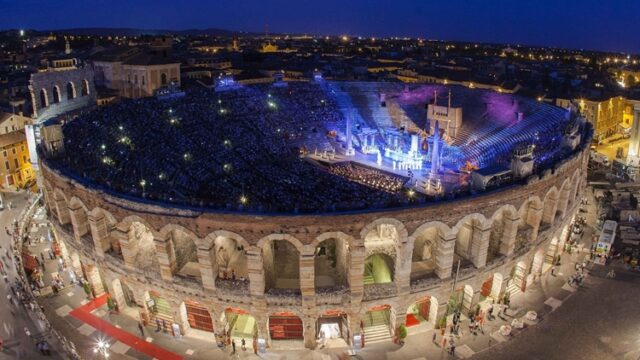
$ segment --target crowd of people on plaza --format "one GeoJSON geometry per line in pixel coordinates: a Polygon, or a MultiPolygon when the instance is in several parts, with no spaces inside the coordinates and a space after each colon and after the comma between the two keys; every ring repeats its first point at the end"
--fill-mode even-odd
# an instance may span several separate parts
{"type": "MultiPolygon", "coordinates": [[[[265,85],[247,86],[226,91],[195,90],[180,99],[162,100],[151,98],[122,101],[83,115],[63,126],[66,153],[51,161],[62,170],[124,194],[180,204],[233,210],[240,209],[258,212],[308,212],[349,210],[393,206],[407,200],[405,196],[376,189],[327,172],[301,158],[301,150],[330,147],[327,134],[338,129],[344,118],[335,102],[317,84],[292,82],[284,88],[265,85]]],[[[397,189],[399,181],[372,174],[374,182],[397,189]]]]}

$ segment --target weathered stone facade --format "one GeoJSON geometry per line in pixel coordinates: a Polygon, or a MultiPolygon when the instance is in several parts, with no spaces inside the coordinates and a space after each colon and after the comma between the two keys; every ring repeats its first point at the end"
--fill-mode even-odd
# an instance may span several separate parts
{"type": "Polygon", "coordinates": [[[457,275],[456,292],[461,291],[463,309],[474,309],[485,286],[487,295],[498,299],[505,293],[508,283],[520,289],[538,277],[547,258],[554,258],[561,251],[586,182],[588,151],[577,153],[540,177],[531,177],[526,185],[514,185],[490,193],[413,208],[340,214],[280,216],[211,212],[129,200],[77,182],[42,163],[45,197],[58,236],[63,239],[68,257],[79,259],[80,265],[93,271],[90,281],[101,276],[109,292],[120,306],[125,306],[124,285],[128,288],[142,318],[150,319],[146,304],[151,292],[158,293],[176,309],[172,319],[187,334],[190,326],[180,308],[185,300],[197,301],[209,310],[216,331],[224,329],[225,311],[229,308],[244,310],[255,318],[257,336],[270,342],[269,316],[282,312],[300,317],[304,330],[304,347],[316,347],[316,320],[328,311],[346,312],[348,327],[347,341],[362,331],[361,323],[370,308],[382,305],[390,306],[391,329],[405,322],[408,306],[425,298],[430,300],[429,321],[433,326],[445,314],[454,279],[457,275]],[[392,282],[365,285],[364,275],[367,258],[380,253],[391,262],[392,282]],[[320,285],[329,275],[316,276],[315,261],[334,262],[337,282],[320,285]],[[277,254],[298,255],[297,261],[283,265],[277,254]],[[197,276],[187,276],[184,264],[197,264],[197,276]],[[457,258],[463,265],[455,275],[457,258]]]}
{"type": "Polygon", "coordinates": [[[66,70],[51,70],[32,74],[29,86],[33,107],[34,117],[39,120],[46,120],[71,111],[95,105],[96,103],[96,92],[94,82],[94,72],[89,66],[66,70]]]}

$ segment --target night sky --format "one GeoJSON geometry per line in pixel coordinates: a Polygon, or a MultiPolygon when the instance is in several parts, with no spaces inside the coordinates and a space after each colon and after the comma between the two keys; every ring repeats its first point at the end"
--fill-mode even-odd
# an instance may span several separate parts
{"type": "Polygon", "coordinates": [[[267,23],[270,32],[325,34],[349,34],[367,36],[406,36],[448,40],[462,40],[533,45],[548,45],[564,47],[640,53],[640,1],[636,0],[419,0],[327,0],[323,1],[293,0],[0,0],[0,28],[33,28],[42,30],[81,27],[126,27],[154,29],[216,28],[263,32],[267,23]]]}

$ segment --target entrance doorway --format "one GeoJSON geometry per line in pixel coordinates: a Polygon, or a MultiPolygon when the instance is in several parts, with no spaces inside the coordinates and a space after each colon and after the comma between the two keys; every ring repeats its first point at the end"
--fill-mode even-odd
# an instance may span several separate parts
{"type": "Polygon", "coordinates": [[[347,346],[347,342],[349,338],[349,330],[346,313],[338,310],[328,310],[318,318],[316,326],[316,331],[318,342],[321,347],[342,347],[347,346]]]}
{"type": "Polygon", "coordinates": [[[210,314],[208,310],[198,302],[189,300],[184,300],[185,305],[188,323],[191,328],[205,331],[210,332],[214,332],[213,322],[210,314]]]}
{"type": "Polygon", "coordinates": [[[271,340],[304,340],[303,331],[303,325],[302,320],[293,313],[287,312],[275,313],[269,317],[269,329],[271,340]]]}
{"type": "Polygon", "coordinates": [[[150,290],[149,294],[152,301],[149,305],[150,314],[150,318],[152,322],[158,324],[157,319],[161,328],[165,331],[170,333],[172,332],[173,316],[173,312],[170,303],[165,299],[161,297],[159,293],[150,290]]]}
{"type": "Polygon", "coordinates": [[[257,325],[254,317],[250,316],[248,312],[237,308],[226,308],[224,315],[226,319],[226,324],[225,328],[227,337],[247,340],[252,339],[257,335],[257,325]]]}

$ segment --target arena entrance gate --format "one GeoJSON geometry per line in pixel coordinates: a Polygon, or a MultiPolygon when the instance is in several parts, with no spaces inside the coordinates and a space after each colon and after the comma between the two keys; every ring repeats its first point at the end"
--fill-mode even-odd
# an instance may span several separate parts
{"type": "MultiPolygon", "coordinates": [[[[410,304],[408,311],[407,310],[406,325],[407,327],[416,326],[429,322],[431,318],[431,297],[426,297],[422,299],[420,299],[411,305],[410,304]]],[[[436,306],[437,309],[437,303],[436,306]]]]}
{"type": "Polygon", "coordinates": [[[302,320],[293,313],[287,312],[274,313],[269,318],[269,331],[271,340],[304,340],[303,331],[303,325],[302,320]]]}
{"type": "Polygon", "coordinates": [[[245,340],[254,339],[257,334],[257,325],[254,317],[250,315],[247,311],[237,308],[227,308],[224,313],[226,319],[225,332],[227,339],[236,338],[240,340],[244,338],[245,340]]]}
{"type": "Polygon", "coordinates": [[[173,312],[170,303],[165,299],[161,297],[159,293],[152,291],[148,292],[152,301],[148,304],[152,325],[158,325],[165,331],[170,333],[172,332],[173,316],[173,312]]]}
{"type": "Polygon", "coordinates": [[[184,301],[185,304],[188,322],[191,328],[210,332],[214,332],[213,322],[211,316],[209,312],[204,306],[199,303],[195,301],[189,300],[184,301]]]}
{"type": "Polygon", "coordinates": [[[336,344],[336,340],[340,340],[348,341],[349,337],[349,329],[347,321],[347,316],[345,312],[337,310],[328,310],[318,318],[316,325],[316,332],[318,340],[321,344],[331,348],[332,344],[340,346],[346,345],[346,343],[339,341],[336,344]]]}

